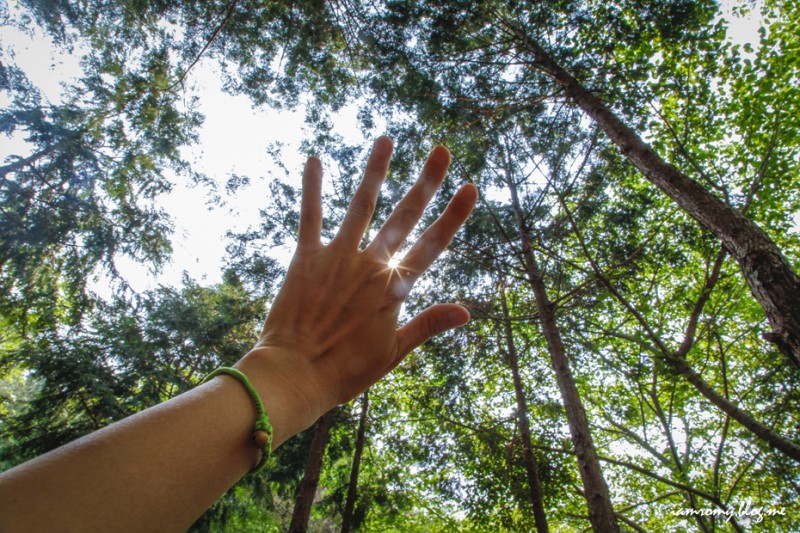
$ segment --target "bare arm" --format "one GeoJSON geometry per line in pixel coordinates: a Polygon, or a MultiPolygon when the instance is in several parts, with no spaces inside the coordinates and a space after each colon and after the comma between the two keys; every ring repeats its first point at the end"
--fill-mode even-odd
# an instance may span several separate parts
{"type": "MultiPolygon", "coordinates": [[[[335,405],[349,401],[393,369],[409,352],[433,336],[469,321],[468,311],[452,303],[432,306],[398,329],[399,309],[416,281],[440,254],[474,207],[478,192],[472,184],[462,187],[436,222],[429,227],[395,270],[386,264],[403,243],[444,178],[451,157],[443,146],[433,149],[418,180],[395,209],[372,243],[363,251],[358,246],[370,219],[391,158],[391,140],[380,137],[375,143],[365,173],[336,238],[326,246],[320,242],[322,168],[318,159],[310,157],[304,173],[299,243],[283,285],[273,305],[255,348],[234,365],[248,376],[260,394],[274,429],[273,448],[308,426],[335,405]]],[[[260,453],[250,440],[256,413],[249,395],[237,380],[223,375],[193,390],[0,474],[0,531],[183,531],[256,463],[260,453]]]]}

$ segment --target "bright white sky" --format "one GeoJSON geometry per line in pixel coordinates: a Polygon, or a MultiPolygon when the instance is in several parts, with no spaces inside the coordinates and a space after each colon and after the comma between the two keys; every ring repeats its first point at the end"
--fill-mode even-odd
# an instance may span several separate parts
{"type": "MultiPolygon", "coordinates": [[[[192,72],[189,84],[199,97],[200,110],[205,116],[205,122],[200,132],[200,142],[187,151],[187,159],[195,164],[198,170],[217,180],[221,188],[231,173],[251,177],[251,185],[238,191],[235,198],[228,197],[224,206],[208,205],[205,187],[188,187],[180,182],[171,193],[163,198],[162,206],[173,218],[175,229],[173,240],[174,252],[172,261],[156,277],[144,266],[122,258],[117,266],[137,291],[163,285],[179,285],[184,271],[193,279],[209,284],[219,281],[225,258],[225,232],[243,230],[258,222],[258,211],[268,194],[268,184],[272,177],[283,176],[267,154],[266,147],[275,140],[284,142],[287,148],[281,156],[287,169],[295,169],[298,181],[304,160],[297,150],[305,132],[302,112],[280,112],[252,109],[248,98],[232,96],[223,92],[219,78],[212,68],[213,60],[199,62],[192,72]]],[[[17,64],[25,69],[30,79],[52,101],[58,101],[61,93],[60,84],[79,72],[76,58],[60,54],[42,31],[34,31],[29,35],[7,28],[0,28],[0,40],[4,54],[13,51],[17,64]]],[[[726,14],[730,20],[730,35],[737,42],[758,43],[757,21],[752,19],[731,19],[729,8],[726,14]]],[[[366,142],[359,132],[355,119],[356,109],[352,106],[339,116],[336,122],[338,131],[349,142],[366,142]]],[[[2,137],[0,141],[0,161],[13,154],[26,154],[23,142],[2,137]]],[[[280,261],[287,263],[291,249],[276,253],[280,261]]],[[[96,290],[102,294],[107,294],[106,282],[98,279],[96,290]]],[[[0,92],[0,106],[5,103],[0,92]]]]}

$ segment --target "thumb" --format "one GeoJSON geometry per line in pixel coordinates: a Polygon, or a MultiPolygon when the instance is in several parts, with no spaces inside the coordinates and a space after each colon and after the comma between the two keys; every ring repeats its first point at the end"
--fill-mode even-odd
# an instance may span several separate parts
{"type": "Polygon", "coordinates": [[[395,364],[399,363],[408,353],[434,336],[446,331],[467,324],[470,318],[469,312],[462,306],[454,304],[437,304],[426,309],[412,319],[397,331],[398,352],[400,356],[395,364]]]}

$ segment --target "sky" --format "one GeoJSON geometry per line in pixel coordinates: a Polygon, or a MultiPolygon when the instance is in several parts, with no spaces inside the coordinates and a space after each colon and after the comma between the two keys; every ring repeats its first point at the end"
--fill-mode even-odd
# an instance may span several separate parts
{"type": "MultiPolygon", "coordinates": [[[[140,292],[162,285],[179,286],[184,273],[204,284],[219,283],[225,263],[226,231],[245,231],[259,222],[259,210],[267,199],[269,182],[276,177],[286,178],[267,152],[268,145],[275,142],[285,143],[281,161],[287,169],[294,169],[298,187],[305,158],[299,151],[300,144],[307,133],[302,109],[287,111],[253,108],[248,98],[225,93],[213,60],[202,60],[191,70],[187,98],[198,95],[199,111],[205,118],[199,133],[199,143],[184,149],[184,155],[194,169],[217,181],[224,203],[209,203],[209,188],[189,185],[185,177],[175,176],[176,187],[158,203],[171,217],[175,228],[172,236],[173,254],[171,261],[154,275],[147,266],[120,256],[115,262],[120,272],[134,290],[140,292]],[[240,189],[233,198],[225,195],[224,185],[231,173],[249,177],[252,185],[240,189]]],[[[27,34],[12,28],[0,28],[0,42],[4,51],[13,51],[15,60],[49,101],[58,102],[63,94],[62,85],[81,73],[77,57],[65,54],[56,47],[45,33],[38,28],[27,34]]],[[[357,125],[355,106],[349,106],[337,115],[335,132],[340,134],[346,142],[366,142],[357,125]]],[[[28,150],[21,139],[0,137],[0,161],[13,154],[26,154],[28,150]]],[[[111,293],[109,279],[101,277],[90,286],[104,297],[111,293]]],[[[273,256],[286,266],[291,256],[291,249],[273,250],[273,256]]],[[[0,91],[0,107],[6,103],[0,91]]]]}
{"type": "MultiPolygon", "coordinates": [[[[267,146],[277,140],[286,144],[281,158],[286,169],[294,169],[298,186],[304,160],[298,148],[306,132],[302,111],[278,111],[253,108],[246,97],[225,94],[212,60],[202,60],[191,72],[190,91],[199,97],[199,110],[205,117],[198,143],[185,151],[186,157],[199,171],[216,180],[223,192],[224,206],[208,202],[208,190],[201,186],[190,187],[179,176],[174,190],[161,199],[161,206],[171,215],[174,225],[172,260],[157,274],[151,273],[147,267],[124,258],[118,259],[117,266],[134,290],[141,291],[164,285],[179,286],[184,272],[204,285],[219,282],[225,261],[226,231],[243,231],[259,221],[258,211],[267,198],[270,179],[284,176],[267,153],[267,146]],[[251,185],[238,191],[234,197],[224,197],[224,184],[231,173],[251,177],[251,185]]],[[[29,35],[3,26],[0,30],[0,40],[4,54],[13,51],[16,61],[50,101],[57,101],[61,94],[61,84],[80,72],[77,58],[61,53],[41,30],[34,30],[29,35]]],[[[730,2],[725,2],[730,36],[737,42],[758,43],[758,19],[734,19],[730,14],[730,2]]],[[[337,116],[335,122],[338,133],[351,143],[369,143],[360,133],[356,120],[357,106],[350,106],[337,116]]],[[[25,154],[24,144],[20,140],[0,137],[0,162],[12,154],[25,154]]],[[[109,293],[109,281],[100,277],[92,286],[101,296],[109,293]]],[[[291,249],[275,250],[273,255],[286,266],[291,255],[291,249]]],[[[0,106],[5,103],[0,92],[0,106]]]]}

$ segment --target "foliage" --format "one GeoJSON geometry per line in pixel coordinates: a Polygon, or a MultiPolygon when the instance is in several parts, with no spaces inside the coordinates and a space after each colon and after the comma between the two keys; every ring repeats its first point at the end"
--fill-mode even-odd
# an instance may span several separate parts
{"type": "Polygon", "coordinates": [[[134,59],[123,49],[114,54],[85,56],[86,75],[65,91],[64,103],[49,103],[29,82],[22,71],[4,58],[0,67],[0,89],[7,94],[9,104],[0,111],[0,130],[5,136],[24,139],[29,155],[11,155],[0,169],[0,200],[3,206],[0,239],[0,314],[9,326],[8,337],[25,336],[62,324],[75,324],[91,305],[86,282],[100,271],[115,274],[115,259],[121,254],[156,267],[166,260],[171,252],[169,219],[155,201],[173,185],[168,169],[190,176],[188,167],[179,154],[180,147],[194,140],[192,131],[200,119],[191,109],[182,109],[176,95],[167,92],[168,68],[164,50],[152,49],[134,59]]]}
{"type": "MultiPolygon", "coordinates": [[[[520,228],[528,229],[617,513],[623,526],[641,531],[748,529],[747,518],[684,517],[676,510],[735,509],[744,501],[790,513],[769,518],[768,528],[791,530],[800,483],[795,462],[732,415],[733,410],[780,437],[798,443],[799,376],[761,336],[768,326],[735,264],[715,239],[657,191],[579,113],[525,53],[513,24],[549,47],[549,52],[665,157],[717,196],[766,228],[793,265],[798,266],[798,26],[800,18],[791,2],[766,1],[760,44],[732,43],[715,3],[668,0],[647,3],[562,0],[533,4],[509,1],[268,2],[90,2],[25,2],[31,16],[65,46],[86,47],[85,72],[62,104],[48,104],[4,55],[0,81],[11,102],[0,116],[4,133],[26,135],[31,152],[5,161],[0,259],[2,346],[0,447],[5,467],[188,389],[212,366],[237,359],[249,348],[267,294],[273,293],[281,272],[268,249],[295,241],[299,192],[287,182],[275,181],[260,226],[231,237],[229,271],[221,285],[207,288],[185,279],[184,286],[99,301],[84,289],[91,273],[113,269],[117,253],[157,264],[169,255],[168,223],[154,201],[176,179],[199,179],[179,157],[179,147],[191,142],[200,117],[179,103],[197,61],[217,61],[229,91],[247,94],[256,105],[304,106],[315,133],[303,149],[324,156],[332,189],[325,199],[325,236],[333,235],[355,186],[365,153],[335,135],[335,112],[351,100],[359,103],[362,126],[369,135],[381,115],[398,147],[371,234],[404,192],[431,142],[445,142],[455,155],[451,176],[424,217],[430,223],[460,182],[474,181],[482,191],[481,205],[405,306],[407,317],[436,301],[458,301],[471,309],[471,325],[428,342],[372,391],[354,521],[362,531],[514,531],[534,529],[506,339],[506,323],[519,352],[521,381],[548,519],[554,530],[584,530],[588,514],[563,405],[539,322],[520,228]]],[[[195,525],[194,531],[280,530],[287,522],[311,438],[307,432],[283,445],[264,476],[244,479],[195,525]]],[[[356,438],[357,404],[336,413],[311,527],[327,530],[340,524],[356,438]]]]}

